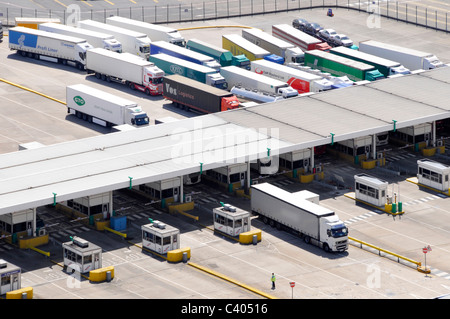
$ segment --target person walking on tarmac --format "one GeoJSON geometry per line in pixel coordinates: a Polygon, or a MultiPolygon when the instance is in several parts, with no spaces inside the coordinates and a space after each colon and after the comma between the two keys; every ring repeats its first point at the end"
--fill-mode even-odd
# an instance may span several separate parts
{"type": "Polygon", "coordinates": [[[273,272],[272,274],[271,280],[272,284],[272,290],[276,289],[275,288],[275,284],[276,278],[273,272]]]}

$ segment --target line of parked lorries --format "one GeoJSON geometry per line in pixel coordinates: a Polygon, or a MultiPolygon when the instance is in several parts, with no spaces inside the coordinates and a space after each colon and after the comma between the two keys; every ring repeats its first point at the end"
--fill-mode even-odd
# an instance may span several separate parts
{"type": "MultiPolygon", "coordinates": [[[[445,65],[432,54],[369,40],[360,42],[358,47],[350,40],[345,43],[335,40],[345,38],[332,29],[326,29],[302,19],[295,19],[291,25],[286,24],[272,25],[272,35],[257,28],[242,28],[242,34],[227,34],[222,36],[222,48],[197,39],[187,40],[175,29],[116,16],[106,18],[106,23],[89,20],[78,21],[78,27],[52,22],[34,24],[34,28],[17,26],[9,30],[9,47],[24,56],[72,65],[107,82],[118,82],[149,95],[162,95],[179,107],[204,113],[223,111],[238,108],[250,101],[258,103],[272,102],[306,93],[323,91],[381,79],[400,74],[408,74],[414,70],[435,68],[445,65]],[[189,92],[191,100],[182,99],[173,92],[189,92]]],[[[134,117],[119,116],[113,120],[109,109],[118,103],[106,102],[94,112],[89,104],[68,103],[68,111],[81,118],[108,126],[127,124],[135,126],[148,124],[148,116],[146,121],[130,120],[134,117]]],[[[85,102],[88,90],[78,92],[72,88],[67,94],[67,100],[81,97],[85,102]]]]}

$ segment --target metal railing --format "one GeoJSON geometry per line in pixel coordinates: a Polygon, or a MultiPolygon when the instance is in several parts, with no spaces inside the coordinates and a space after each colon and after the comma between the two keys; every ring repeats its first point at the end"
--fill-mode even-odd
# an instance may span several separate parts
{"type": "Polygon", "coordinates": [[[448,12],[441,10],[432,10],[423,5],[418,6],[401,1],[385,1],[375,0],[369,1],[359,0],[236,0],[217,0],[213,1],[193,2],[189,4],[142,6],[119,7],[112,9],[86,9],[79,6],[81,5],[70,6],[65,10],[38,10],[19,8],[0,8],[0,21],[6,26],[14,26],[16,17],[55,18],[59,18],[62,23],[70,24],[78,20],[90,19],[103,22],[109,17],[115,15],[152,23],[161,24],[201,21],[230,18],[313,9],[346,9],[375,15],[445,32],[449,32],[448,19],[448,12]]]}

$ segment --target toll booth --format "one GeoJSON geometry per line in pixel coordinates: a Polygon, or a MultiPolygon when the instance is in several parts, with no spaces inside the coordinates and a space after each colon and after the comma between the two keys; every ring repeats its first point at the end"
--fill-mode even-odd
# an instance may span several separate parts
{"type": "Polygon", "coordinates": [[[72,237],[72,240],[68,242],[62,243],[63,251],[63,255],[64,269],[70,269],[77,272],[84,273],[97,269],[102,268],[102,249],[98,246],[83,239],[79,237],[72,237]]]}
{"type": "Polygon", "coordinates": [[[25,237],[30,237],[41,234],[36,234],[36,208],[32,209],[29,209],[17,212],[0,215],[0,235],[5,235],[8,242],[15,244],[20,238],[25,237]]]}
{"type": "Polygon", "coordinates": [[[8,292],[17,290],[21,288],[21,270],[19,267],[12,264],[0,258],[0,295],[4,295],[8,292]]]}
{"type": "Polygon", "coordinates": [[[450,173],[450,166],[426,159],[422,159],[417,161],[418,169],[417,177],[418,183],[438,190],[448,192],[450,187],[449,177],[450,173]]]}
{"type": "Polygon", "coordinates": [[[86,216],[94,218],[99,217],[106,219],[112,215],[113,207],[113,191],[82,197],[61,202],[60,204],[68,207],[86,216]]]}
{"type": "Polygon", "coordinates": [[[180,231],[176,228],[159,221],[154,221],[150,223],[141,226],[142,236],[142,247],[161,254],[165,254],[169,251],[181,248],[180,247],[180,231]]]}
{"type": "Polygon", "coordinates": [[[355,182],[355,198],[357,199],[376,206],[383,206],[388,203],[387,196],[387,192],[388,182],[366,174],[358,174],[354,176],[355,182]]]}
{"type": "Polygon", "coordinates": [[[160,200],[164,209],[166,203],[175,202],[179,202],[181,198],[179,197],[182,192],[182,182],[180,177],[175,177],[168,179],[139,185],[137,188],[148,195],[152,198],[156,200],[160,200]]]}
{"type": "Polygon", "coordinates": [[[223,206],[213,209],[213,213],[214,229],[224,233],[231,236],[237,236],[242,233],[250,231],[250,219],[251,213],[247,211],[237,208],[228,204],[224,204],[223,206]]]}
{"type": "Polygon", "coordinates": [[[230,192],[234,191],[235,189],[240,188],[245,186],[245,182],[247,178],[248,164],[246,163],[237,163],[234,164],[206,171],[206,177],[214,181],[223,186],[227,187],[230,192]]]}
{"type": "Polygon", "coordinates": [[[311,149],[308,148],[303,150],[281,154],[279,156],[279,166],[288,170],[303,170],[303,172],[308,172],[309,168],[312,163],[311,158],[311,149]]]}
{"type": "Polygon", "coordinates": [[[403,128],[398,129],[394,132],[390,132],[390,138],[391,138],[403,144],[414,144],[414,151],[418,151],[423,148],[431,145],[429,145],[433,138],[433,132],[432,123],[425,123],[403,128]]]}

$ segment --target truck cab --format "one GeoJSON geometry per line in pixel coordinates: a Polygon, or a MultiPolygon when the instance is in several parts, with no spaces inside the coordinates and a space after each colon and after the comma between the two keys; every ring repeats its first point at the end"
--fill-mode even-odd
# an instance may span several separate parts
{"type": "Polygon", "coordinates": [[[85,68],[86,64],[86,52],[89,50],[94,48],[93,46],[86,42],[84,42],[76,45],[77,59],[76,59],[78,66],[79,69],[85,68]]]}
{"type": "Polygon", "coordinates": [[[236,109],[240,107],[240,103],[236,96],[229,96],[231,97],[226,97],[222,98],[221,105],[221,111],[225,111],[233,109],[236,109]]]}
{"type": "Polygon", "coordinates": [[[280,87],[277,91],[277,94],[281,95],[284,98],[289,98],[298,96],[298,91],[289,86],[281,88],[280,87]]]}
{"type": "Polygon", "coordinates": [[[285,52],[285,63],[290,63],[288,62],[297,63],[303,63],[304,61],[304,55],[303,51],[299,48],[298,47],[294,47],[292,48],[287,48],[285,52]]]}
{"type": "Polygon", "coordinates": [[[342,252],[348,249],[348,230],[344,223],[343,223],[336,214],[332,216],[322,217],[320,223],[320,236],[324,250],[329,250],[334,252],[338,251],[342,252]]]}
{"type": "Polygon", "coordinates": [[[103,42],[103,47],[108,50],[120,53],[122,52],[122,47],[121,43],[114,38],[110,38],[108,39],[104,39],[103,42]]]}
{"type": "Polygon", "coordinates": [[[443,64],[435,55],[431,55],[426,57],[423,59],[423,68],[424,70],[431,69],[444,66],[444,62],[443,64]]]}
{"type": "Polygon", "coordinates": [[[373,70],[366,73],[366,75],[365,80],[372,81],[374,81],[385,78],[383,74],[377,70],[373,70]]]}
{"type": "Polygon", "coordinates": [[[249,70],[250,70],[250,61],[244,54],[240,54],[242,55],[233,56],[231,65],[232,65],[249,70]]]}
{"type": "Polygon", "coordinates": [[[390,68],[389,73],[389,75],[393,75],[404,74],[404,75],[412,73],[410,71],[410,70],[402,65],[401,65],[394,67],[390,68]]]}
{"type": "Polygon", "coordinates": [[[207,74],[206,77],[206,84],[222,89],[226,89],[227,87],[227,83],[224,77],[219,74],[221,73],[215,73],[213,74],[207,74]]]}
{"type": "Polygon", "coordinates": [[[144,38],[136,38],[135,47],[135,51],[137,54],[139,56],[145,59],[147,61],[150,55],[150,42],[147,36],[144,38]]]}
{"type": "Polygon", "coordinates": [[[134,107],[131,107],[126,109],[125,120],[126,124],[129,124],[133,126],[142,126],[149,125],[149,118],[145,112],[138,106],[134,107]]]}
{"type": "Polygon", "coordinates": [[[186,43],[185,39],[181,35],[179,31],[178,30],[174,30],[166,33],[167,35],[167,41],[170,43],[177,45],[181,47],[185,47],[186,43]]]}
{"type": "Polygon", "coordinates": [[[264,59],[272,62],[280,64],[284,64],[285,60],[284,58],[274,54],[270,54],[265,56],[264,59]]]}
{"type": "Polygon", "coordinates": [[[145,87],[153,87],[154,85],[154,91],[157,92],[162,92],[163,88],[162,86],[163,84],[163,80],[165,73],[159,68],[155,66],[151,66],[153,67],[146,67],[144,71],[144,75],[145,74],[143,83],[145,87]]]}

